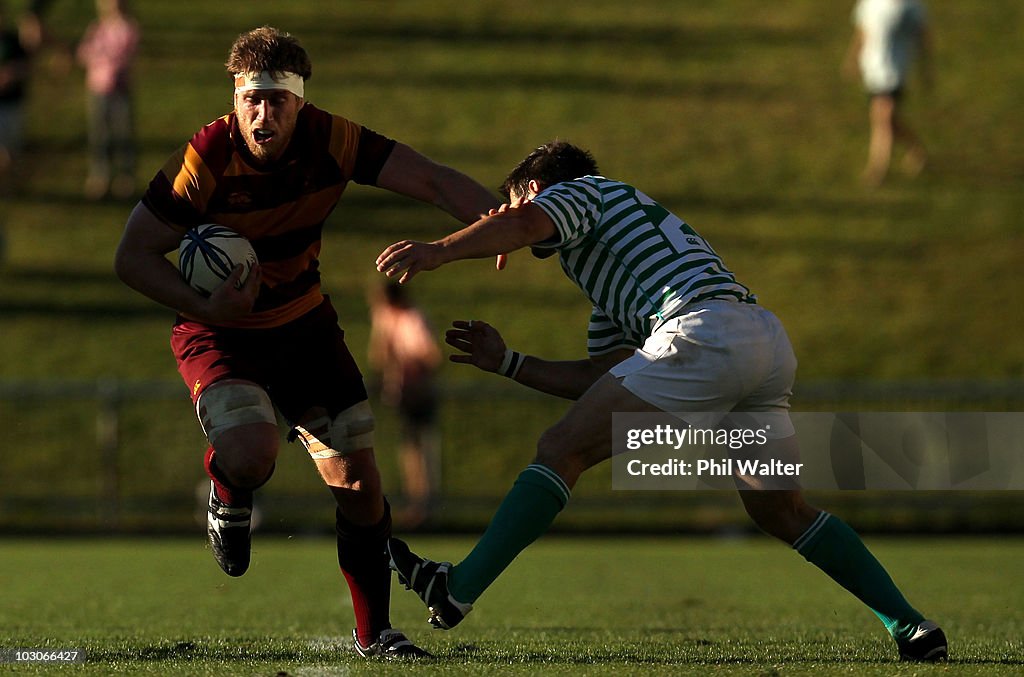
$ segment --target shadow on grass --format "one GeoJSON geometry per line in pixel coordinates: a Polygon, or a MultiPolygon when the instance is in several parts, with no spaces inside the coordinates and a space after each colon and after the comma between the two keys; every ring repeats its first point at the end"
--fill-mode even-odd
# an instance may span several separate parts
{"type": "MultiPolygon", "coordinates": [[[[506,47],[511,48],[548,46],[574,50],[588,46],[603,48],[629,46],[664,53],[666,49],[675,49],[691,58],[731,57],[733,51],[750,50],[752,46],[775,47],[792,45],[805,46],[814,44],[823,37],[811,27],[775,26],[753,22],[742,24],[686,26],[657,22],[626,24],[620,22],[579,24],[568,21],[551,21],[546,17],[535,22],[523,21],[516,23],[449,20],[438,14],[428,22],[413,18],[393,18],[382,22],[376,14],[359,18],[349,16],[340,21],[327,20],[319,12],[314,16],[290,16],[280,28],[296,35],[310,51],[315,61],[318,53],[337,52],[339,43],[354,51],[370,43],[386,45],[393,42],[395,52],[416,43],[438,43],[447,49],[460,46],[506,47]]],[[[231,37],[219,26],[191,23],[164,27],[147,42],[147,57],[181,59],[189,54],[220,58],[230,45],[231,37]]]]}
{"type": "Polygon", "coordinates": [[[220,662],[301,661],[330,661],[337,658],[339,647],[312,648],[302,645],[278,641],[268,638],[253,638],[243,641],[228,641],[204,642],[183,641],[114,648],[87,648],[88,663],[123,662],[209,661],[220,662]]]}
{"type": "MultiPolygon", "coordinates": [[[[539,640],[455,644],[436,651],[434,658],[423,662],[486,666],[503,665],[643,665],[718,666],[795,665],[894,665],[894,674],[915,670],[915,663],[900,663],[895,656],[895,648],[880,640],[863,643],[818,643],[803,641],[759,641],[719,640],[687,636],[685,629],[657,629],[659,634],[685,635],[674,641],[669,639],[641,642],[624,640],[596,641],[594,637],[606,636],[608,628],[572,626],[521,629],[526,636],[552,632],[564,638],[545,645],[539,640]]],[[[202,662],[243,664],[296,662],[330,664],[344,664],[364,660],[355,654],[348,641],[337,638],[314,640],[277,639],[270,636],[188,640],[169,640],[150,643],[113,639],[98,647],[85,647],[89,663],[117,663],[202,662]]],[[[935,666],[1004,666],[1009,669],[1024,667],[1024,658],[984,647],[966,647],[972,655],[940,663],[935,666]]]]}
{"type": "MultiPolygon", "coordinates": [[[[632,664],[661,665],[761,665],[770,664],[809,665],[844,665],[895,664],[913,671],[915,664],[901,662],[896,658],[894,646],[891,654],[856,645],[830,645],[828,652],[814,653],[812,647],[793,642],[757,643],[688,639],[670,644],[625,644],[618,648],[597,648],[581,640],[547,651],[532,649],[514,650],[490,649],[471,644],[458,645],[436,655],[438,660],[448,659],[464,663],[513,665],[518,664],[573,665],[632,664]]],[[[1024,658],[971,657],[954,659],[929,665],[942,666],[1024,666],[1024,658]]],[[[586,628],[547,628],[548,630],[584,633],[586,628]]],[[[607,628],[591,628],[596,633],[607,628]]]]}
{"type": "Polygon", "coordinates": [[[0,268],[0,285],[7,289],[15,289],[17,285],[32,285],[52,290],[52,295],[28,299],[14,298],[16,294],[7,292],[12,298],[0,298],[0,317],[11,318],[41,316],[57,316],[71,318],[87,318],[106,317],[122,319],[164,317],[172,322],[174,315],[173,311],[132,293],[117,279],[113,272],[98,268],[70,268],[55,264],[52,268],[41,265],[13,265],[0,268]],[[79,295],[65,294],[60,290],[73,290],[77,293],[89,286],[91,298],[84,299],[79,295]],[[123,303],[118,298],[126,298],[123,303]]]}
{"type": "Polygon", "coordinates": [[[160,317],[168,318],[168,323],[173,322],[174,313],[160,306],[137,306],[96,303],[66,305],[59,302],[17,302],[0,300],[0,317],[10,318],[48,316],[58,316],[66,318],[92,318],[103,317],[115,319],[130,319],[160,317]]]}
{"type": "Polygon", "coordinates": [[[52,268],[36,266],[12,265],[0,269],[0,280],[6,283],[16,281],[39,283],[50,285],[66,286],[88,284],[107,284],[118,287],[122,286],[121,282],[117,279],[112,270],[57,267],[52,268]]]}

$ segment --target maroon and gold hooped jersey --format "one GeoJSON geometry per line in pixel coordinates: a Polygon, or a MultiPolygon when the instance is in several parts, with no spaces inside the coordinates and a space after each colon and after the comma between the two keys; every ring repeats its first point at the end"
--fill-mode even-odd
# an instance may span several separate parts
{"type": "Polygon", "coordinates": [[[251,240],[262,267],[262,284],[252,314],[225,326],[252,328],[274,327],[292,321],[318,306],[323,299],[320,287],[319,257],[323,224],[337,204],[348,182],[373,185],[396,142],[349,120],[318,109],[307,103],[299,112],[293,137],[283,156],[269,166],[255,168],[249,161],[250,155],[232,112],[205,126],[169,159],[150,184],[142,202],[157,216],[181,232],[204,223],[218,223],[238,231],[251,240]]]}

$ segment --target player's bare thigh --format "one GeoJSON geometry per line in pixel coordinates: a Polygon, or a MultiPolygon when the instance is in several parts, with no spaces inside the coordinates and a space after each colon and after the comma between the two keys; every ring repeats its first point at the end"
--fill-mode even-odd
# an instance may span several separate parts
{"type": "Polygon", "coordinates": [[[373,419],[367,403],[362,402],[332,418],[324,408],[312,408],[301,417],[296,427],[298,437],[312,458],[319,473],[347,519],[358,526],[376,524],[384,514],[384,503],[380,476],[375,458],[372,441],[373,419]]]}
{"type": "Polygon", "coordinates": [[[558,473],[571,489],[583,471],[611,457],[612,451],[612,414],[616,412],[656,412],[660,410],[635,395],[621,385],[620,379],[610,374],[605,374],[574,404],[561,420],[543,433],[538,441],[536,461],[550,467],[558,473]]]}

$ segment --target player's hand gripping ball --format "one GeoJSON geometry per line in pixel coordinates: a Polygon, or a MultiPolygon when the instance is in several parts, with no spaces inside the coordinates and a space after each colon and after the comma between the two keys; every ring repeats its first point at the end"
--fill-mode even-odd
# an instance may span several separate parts
{"type": "Polygon", "coordinates": [[[252,268],[258,261],[254,250],[249,240],[240,234],[224,226],[217,224],[205,224],[187,231],[181,242],[179,250],[179,270],[186,281],[199,292],[207,296],[227,279],[236,265],[241,263],[244,267],[237,284],[238,288],[244,283],[252,268]]]}

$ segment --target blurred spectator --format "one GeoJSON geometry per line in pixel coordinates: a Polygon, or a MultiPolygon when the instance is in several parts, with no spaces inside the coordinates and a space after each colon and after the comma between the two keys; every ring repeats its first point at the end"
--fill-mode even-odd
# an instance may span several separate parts
{"type": "Polygon", "coordinates": [[[406,528],[416,527],[428,518],[437,483],[437,458],[435,425],[438,406],[436,375],[441,359],[441,353],[426,319],[408,298],[405,287],[391,281],[371,296],[371,334],[369,344],[369,360],[371,368],[379,377],[382,402],[396,409],[400,417],[402,438],[399,455],[406,509],[396,515],[396,521],[401,521],[406,528]]]}
{"type": "Polygon", "coordinates": [[[29,53],[22,43],[16,28],[10,21],[4,5],[0,3],[0,175],[6,187],[7,176],[21,147],[22,115],[22,108],[26,93],[30,67],[29,53]]]}
{"type": "Polygon", "coordinates": [[[90,164],[84,192],[88,199],[100,199],[110,194],[119,200],[131,197],[135,189],[135,146],[133,116],[131,70],[137,51],[140,33],[137,23],[128,13],[125,0],[96,0],[98,19],[89,26],[77,50],[77,59],[86,70],[86,83],[88,94],[90,164]]]}
{"type": "Polygon", "coordinates": [[[910,64],[917,53],[921,55],[922,71],[926,86],[931,85],[930,62],[930,39],[925,8],[919,0],[858,0],[853,12],[854,33],[844,66],[847,73],[852,74],[859,68],[863,84],[870,98],[869,114],[871,129],[868,159],[863,175],[864,181],[870,185],[879,185],[887,176],[895,141],[907,146],[903,169],[915,176],[924,168],[927,158],[925,147],[918,136],[900,116],[900,104],[910,64]]]}
{"type": "Polygon", "coordinates": [[[38,57],[44,52],[48,53],[45,64],[50,72],[56,76],[63,77],[69,73],[73,65],[73,52],[66,42],[55,35],[46,24],[45,17],[53,4],[53,0],[31,0],[18,19],[18,29],[23,47],[34,57],[38,57]]]}
{"type": "MultiPolygon", "coordinates": [[[[24,47],[18,32],[10,20],[5,5],[0,2],[0,201],[5,203],[12,192],[15,175],[13,168],[22,145],[22,112],[30,69],[29,53],[24,47]]],[[[0,265],[6,260],[6,240],[4,225],[7,216],[5,208],[0,214],[0,265]]]]}
{"type": "Polygon", "coordinates": [[[19,20],[18,29],[22,44],[29,52],[35,52],[50,40],[50,36],[42,17],[52,4],[52,0],[32,0],[26,8],[19,20]]]}

